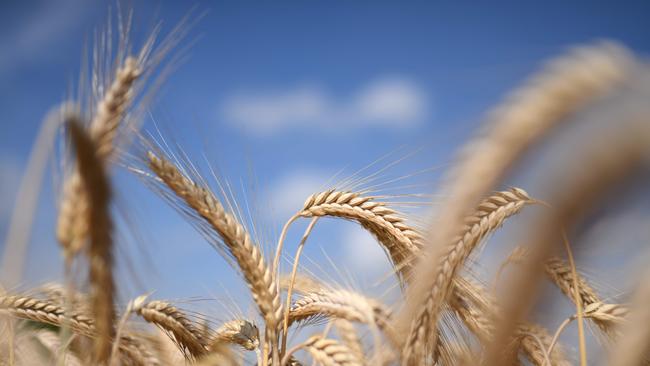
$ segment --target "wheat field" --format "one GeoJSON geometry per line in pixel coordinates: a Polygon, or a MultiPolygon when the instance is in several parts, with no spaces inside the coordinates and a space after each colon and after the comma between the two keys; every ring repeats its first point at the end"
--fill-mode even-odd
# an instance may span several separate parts
{"type": "MultiPolygon", "coordinates": [[[[128,16],[115,32],[106,32],[93,47],[90,75],[80,75],[79,95],[57,106],[43,123],[43,131],[53,131],[65,149],[59,158],[64,170],[57,196],[57,227],[48,228],[59,243],[67,280],[34,288],[3,287],[0,296],[0,365],[311,365],[552,365],[587,364],[587,339],[596,335],[603,364],[636,366],[650,363],[650,278],[637,278],[637,290],[623,297],[631,301],[621,304],[602,294],[574,264],[580,253],[572,248],[580,222],[647,171],[650,154],[650,116],[645,109],[638,113],[611,113],[611,123],[631,120],[613,133],[594,135],[588,144],[578,144],[567,159],[570,164],[556,172],[551,196],[542,200],[524,187],[511,187],[508,174],[533,148],[571,121],[572,115],[606,101],[608,110],[621,112],[637,92],[630,82],[649,72],[647,62],[615,42],[600,42],[576,47],[549,61],[488,113],[480,130],[464,145],[446,170],[443,182],[422,193],[437,196],[434,218],[401,211],[403,195],[378,193],[359,184],[339,183],[309,196],[282,228],[276,243],[260,243],[222,187],[200,172],[191,160],[150,132],[139,129],[161,81],[165,78],[193,20],[189,18],[165,33],[158,27],[140,48],[130,44],[128,16]],[[144,293],[124,303],[117,300],[121,284],[115,272],[116,246],[113,171],[127,171],[172,207],[208,241],[241,278],[257,313],[216,324],[206,321],[208,315],[185,308],[186,304],[144,293]],[[301,267],[302,254],[311,233],[323,217],[352,222],[372,234],[391,266],[399,297],[389,302],[313,275],[301,267]],[[519,229],[524,234],[513,251],[501,259],[496,276],[489,282],[473,274],[485,242],[513,217],[531,209],[538,214],[519,229]],[[531,314],[544,312],[542,285],[552,284],[574,307],[573,314],[549,327],[531,314]],[[301,219],[309,223],[299,243],[289,242],[287,233],[301,219]],[[568,345],[560,341],[564,329],[577,324],[578,334],[568,345]]],[[[25,247],[24,232],[32,230],[29,205],[17,205],[5,249],[3,266],[25,247]]],[[[49,153],[46,147],[34,155],[49,153]]]]}

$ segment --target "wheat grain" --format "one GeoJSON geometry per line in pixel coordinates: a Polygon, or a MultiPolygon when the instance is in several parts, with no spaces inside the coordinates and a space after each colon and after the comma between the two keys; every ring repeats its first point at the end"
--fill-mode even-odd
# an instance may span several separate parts
{"type": "Polygon", "coordinates": [[[158,326],[172,335],[179,346],[183,350],[187,350],[192,357],[198,358],[206,353],[206,340],[202,339],[200,331],[191,320],[176,307],[164,301],[151,301],[134,306],[133,311],[147,321],[158,326]]]}

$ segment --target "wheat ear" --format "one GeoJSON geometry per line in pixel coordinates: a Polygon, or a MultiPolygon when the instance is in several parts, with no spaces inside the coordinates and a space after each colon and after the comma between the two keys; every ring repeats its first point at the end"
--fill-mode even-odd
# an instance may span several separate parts
{"type": "MultiPolygon", "coordinates": [[[[223,243],[227,250],[234,258],[251,291],[253,297],[266,324],[265,347],[268,342],[277,343],[277,328],[282,315],[282,307],[275,275],[268,268],[258,245],[254,243],[249,234],[233,215],[227,212],[211,191],[206,187],[200,186],[185,175],[172,163],[149,152],[148,157],[149,167],[164,184],[203,220],[207,222],[219,235],[223,239],[223,243]]],[[[277,354],[277,345],[272,350],[277,354]]],[[[274,361],[278,358],[274,356],[274,361]]]]}
{"type": "Polygon", "coordinates": [[[437,272],[434,284],[428,291],[428,296],[411,323],[408,339],[404,344],[404,357],[422,357],[422,355],[415,355],[427,347],[434,346],[430,351],[435,351],[436,338],[430,339],[434,332],[441,309],[452,287],[453,280],[457,273],[476,246],[490,233],[502,225],[507,218],[518,213],[526,204],[530,204],[534,202],[523,189],[513,188],[511,190],[498,192],[484,200],[478,207],[474,214],[466,219],[466,225],[461,236],[455,239],[453,246],[447,246],[448,251],[442,256],[442,271],[437,272]]]}
{"type": "Polygon", "coordinates": [[[311,195],[306,201],[298,215],[304,217],[318,217],[327,216],[344,218],[356,221],[374,235],[387,251],[393,264],[399,268],[400,264],[407,260],[410,254],[417,248],[415,243],[421,239],[420,234],[405,223],[404,218],[384,203],[371,196],[364,196],[356,192],[350,192],[330,190],[311,195]]]}
{"type": "Polygon", "coordinates": [[[109,182],[104,170],[103,162],[97,154],[96,145],[86,133],[81,125],[74,121],[67,124],[76,153],[76,159],[81,178],[87,188],[89,211],[86,219],[92,223],[89,233],[90,240],[88,249],[89,269],[89,280],[91,292],[91,301],[97,336],[95,340],[95,362],[106,362],[110,358],[111,348],[111,340],[114,336],[114,325],[115,314],[113,301],[115,290],[115,285],[112,272],[113,260],[111,231],[112,233],[112,222],[109,212],[109,204],[111,195],[109,182]]]}
{"type": "MultiPolygon", "coordinates": [[[[2,295],[0,298],[0,310],[7,312],[12,317],[21,319],[30,320],[35,322],[49,324],[58,327],[68,327],[76,333],[93,339],[97,338],[97,332],[95,326],[95,321],[90,317],[82,314],[74,313],[70,314],[65,311],[64,307],[52,303],[48,301],[41,300],[25,296],[13,295],[2,295]]],[[[124,355],[132,361],[139,365],[153,365],[151,361],[155,359],[141,343],[132,338],[127,336],[122,336],[120,344],[120,349],[124,355]]]]}
{"type": "MultiPolygon", "coordinates": [[[[105,162],[109,159],[114,149],[113,141],[120,123],[125,117],[125,113],[131,103],[134,83],[140,74],[140,68],[135,58],[127,57],[121,67],[117,69],[114,81],[98,105],[96,114],[90,125],[89,134],[95,146],[95,153],[99,159],[105,162]]],[[[65,257],[69,260],[82,248],[91,226],[87,220],[89,207],[87,188],[82,180],[78,167],[76,167],[64,185],[63,198],[60,204],[57,227],[57,237],[64,250],[65,257]]]]}
{"type": "MultiPolygon", "coordinates": [[[[621,319],[617,317],[598,316],[598,311],[595,310],[604,304],[598,295],[585,278],[578,273],[577,277],[579,298],[585,311],[585,317],[591,319],[600,329],[605,334],[611,338],[615,336],[616,332],[613,328],[621,319]],[[588,316],[586,309],[589,308],[596,312],[596,316],[588,316]]],[[[575,302],[573,279],[570,265],[564,260],[558,257],[551,257],[546,262],[544,266],[544,271],[548,277],[562,292],[565,296],[573,302],[575,302]]],[[[505,261],[501,264],[498,272],[500,273],[507,264],[511,263],[515,264],[522,263],[528,254],[526,248],[522,246],[517,246],[508,256],[505,261]]],[[[619,305],[607,304],[607,307],[612,306],[617,306],[615,313],[622,314],[623,307],[619,305]]],[[[497,274],[496,278],[497,280],[501,277],[497,274]]]]}
{"type": "MultiPolygon", "coordinates": [[[[562,292],[565,296],[575,303],[574,288],[574,284],[571,269],[567,262],[557,257],[554,257],[547,260],[545,264],[545,272],[551,280],[562,292]]],[[[589,284],[583,276],[577,275],[577,289],[583,310],[589,307],[593,304],[602,304],[602,300],[598,296],[595,290],[589,284]]],[[[614,328],[616,322],[609,321],[608,318],[592,317],[590,318],[599,328],[604,334],[611,338],[616,336],[614,328]]]]}
{"type": "Polygon", "coordinates": [[[288,364],[292,353],[303,348],[308,351],[316,362],[325,366],[359,366],[363,365],[362,361],[356,358],[354,354],[347,347],[332,339],[323,338],[322,336],[318,335],[309,338],[308,340],[288,351],[283,360],[282,365],[288,364]]]}
{"type": "Polygon", "coordinates": [[[365,358],[363,346],[360,339],[356,329],[353,323],[345,319],[336,319],[334,323],[337,333],[342,341],[358,359],[363,361],[365,358]]]}
{"type": "Polygon", "coordinates": [[[212,344],[216,343],[223,344],[221,343],[235,344],[240,346],[246,350],[251,351],[257,350],[259,346],[259,332],[258,327],[246,320],[242,319],[236,319],[224,323],[216,330],[215,334],[212,338],[210,343],[212,344]]]}
{"type": "Polygon", "coordinates": [[[11,295],[0,296],[0,308],[5,311],[10,315],[16,318],[31,320],[36,322],[50,324],[56,326],[68,326],[75,332],[90,337],[95,337],[95,329],[93,319],[87,316],[79,314],[66,314],[64,308],[46,301],[23,296],[11,295]]]}
{"type": "MultiPolygon", "coordinates": [[[[393,345],[399,344],[398,338],[392,326],[390,319],[391,315],[390,310],[377,301],[351,291],[340,289],[328,289],[306,294],[297,300],[292,307],[289,313],[289,324],[296,322],[307,321],[311,319],[317,319],[320,317],[329,317],[367,324],[372,329],[380,329],[386,336],[393,345]]],[[[375,340],[376,345],[380,345],[378,339],[375,340]]]]}
{"type": "Polygon", "coordinates": [[[175,341],[184,353],[186,349],[192,357],[197,358],[205,354],[207,350],[200,331],[190,319],[176,307],[164,301],[152,301],[140,303],[133,307],[133,312],[137,314],[148,322],[156,325],[167,332],[172,335],[175,341]]]}
{"type": "MultiPolygon", "coordinates": [[[[410,288],[407,298],[409,303],[404,310],[404,323],[416,325],[423,322],[416,319],[423,315],[423,308],[431,304],[431,289],[435,287],[440,273],[449,270],[445,265],[444,254],[449,252],[448,247],[455,245],[453,238],[462,229],[465,217],[470,215],[482,197],[486,196],[504,176],[509,169],[523,154],[526,149],[538,140],[550,129],[587,102],[611,89],[626,77],[628,66],[631,62],[625,51],[611,44],[601,44],[593,47],[581,48],[554,62],[542,73],[507,99],[505,104],[496,110],[484,134],[468,144],[466,150],[453,170],[449,173],[444,194],[446,198],[439,206],[440,215],[435,220],[428,240],[426,253],[415,271],[416,278],[413,282],[421,285],[410,288]]],[[[441,299],[435,298],[432,304],[441,303],[441,299]]],[[[411,341],[421,336],[413,336],[411,341]]]]}

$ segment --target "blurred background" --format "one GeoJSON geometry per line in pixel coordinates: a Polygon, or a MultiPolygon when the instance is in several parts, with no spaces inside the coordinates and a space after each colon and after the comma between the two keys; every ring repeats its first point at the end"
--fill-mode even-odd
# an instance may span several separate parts
{"type": "MultiPolygon", "coordinates": [[[[604,39],[617,41],[642,58],[650,52],[650,2],[548,1],[543,2],[495,1],[487,5],[453,1],[356,1],[300,2],[204,1],[188,2],[139,1],[122,3],[122,8],[134,7],[133,38],[136,49],[159,20],[167,32],[194,7],[194,14],[204,14],[191,29],[184,45],[177,52],[187,57],[165,81],[142,128],[175,142],[201,165],[214,167],[220,179],[230,182],[234,195],[269,254],[284,223],[310,194],[346,178],[381,157],[385,159],[359,176],[367,176],[392,162],[400,162],[381,174],[377,181],[409,192],[431,194],[458,147],[475,132],[486,112],[548,59],[574,46],[604,39]],[[398,177],[405,177],[396,184],[387,184],[398,177]]],[[[107,24],[109,6],[116,13],[114,1],[3,1],[0,6],[0,238],[5,238],[17,189],[40,124],[48,110],[66,99],[78,78],[84,47],[92,44],[93,34],[107,24]]],[[[242,281],[186,221],[123,169],[115,168],[120,274],[125,280],[121,300],[155,289],[156,297],[173,299],[208,298],[245,305],[240,311],[251,312],[242,281]]],[[[384,296],[389,267],[374,239],[353,224],[322,220],[307,245],[305,265],[320,276],[384,296]]],[[[28,286],[62,278],[63,269],[54,233],[56,213],[55,169],[47,175],[32,233],[22,285],[28,286]]],[[[640,248],[648,238],[649,201],[635,198],[621,214],[595,223],[586,236],[592,241],[615,243],[620,248],[640,248]]],[[[512,180],[534,195],[543,190],[534,172],[515,175],[512,180]]],[[[306,224],[303,220],[292,228],[287,245],[292,254],[306,224]]],[[[616,284],[616,267],[611,277],[598,279],[616,284]]],[[[413,211],[424,216],[430,208],[422,207],[413,211]]],[[[559,154],[552,145],[543,154],[559,154]]],[[[593,255],[593,260],[607,263],[602,256],[593,255]]]]}

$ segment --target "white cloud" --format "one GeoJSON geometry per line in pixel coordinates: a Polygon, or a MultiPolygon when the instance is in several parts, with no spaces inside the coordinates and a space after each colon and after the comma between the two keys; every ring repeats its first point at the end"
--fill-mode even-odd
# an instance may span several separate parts
{"type": "Polygon", "coordinates": [[[280,178],[279,180],[272,184],[268,196],[271,200],[271,206],[277,216],[284,218],[288,218],[299,210],[303,205],[306,199],[311,195],[326,188],[324,185],[329,180],[329,176],[323,172],[303,170],[298,170],[280,178]]]}
{"type": "Polygon", "coordinates": [[[361,121],[386,124],[405,125],[416,123],[421,121],[427,111],[426,98],[422,90],[414,83],[405,79],[395,78],[377,80],[370,84],[359,93],[356,106],[361,121]]]}
{"type": "Polygon", "coordinates": [[[221,106],[219,112],[225,121],[244,130],[249,133],[260,136],[267,136],[290,128],[301,127],[314,128],[331,132],[373,126],[400,128],[413,127],[427,118],[430,111],[427,93],[413,81],[402,77],[383,77],[372,81],[347,97],[335,96],[318,86],[302,86],[286,90],[240,93],[227,98],[221,106]]]}
{"type": "Polygon", "coordinates": [[[245,128],[250,128],[258,134],[266,134],[274,132],[277,128],[288,127],[305,123],[320,123],[321,118],[327,113],[329,101],[322,91],[313,87],[302,87],[290,91],[262,94],[247,94],[234,96],[226,101],[223,110],[228,120],[245,128]]]}
{"type": "Polygon", "coordinates": [[[384,252],[373,236],[361,227],[354,225],[349,225],[344,231],[342,240],[344,257],[349,267],[354,269],[356,273],[363,273],[370,278],[376,278],[377,276],[390,271],[390,265],[384,252]]]}

